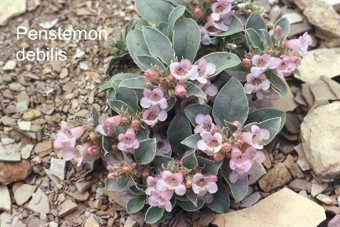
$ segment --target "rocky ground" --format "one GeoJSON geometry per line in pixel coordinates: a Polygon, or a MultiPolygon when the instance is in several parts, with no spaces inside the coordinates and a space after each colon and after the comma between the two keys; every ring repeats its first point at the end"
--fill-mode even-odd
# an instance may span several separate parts
{"type": "MultiPolygon", "coordinates": [[[[125,201],[104,189],[105,171],[99,166],[92,171],[60,160],[61,155],[53,151],[52,143],[61,120],[83,118],[89,117],[91,105],[103,106],[104,96],[97,93],[98,87],[107,79],[103,72],[103,66],[114,53],[112,46],[112,38],[118,38],[123,24],[135,14],[132,1],[110,0],[95,1],[69,0],[53,0],[49,1],[31,0],[1,0],[4,7],[0,7],[0,132],[0,226],[93,226],[143,226],[143,219],[139,216],[128,216],[121,206],[125,201]],[[16,40],[16,31],[17,25],[32,29],[52,28],[98,30],[105,29],[109,35],[108,41],[34,41],[27,39],[16,40]],[[16,61],[16,52],[23,48],[30,50],[37,48],[56,47],[67,52],[67,61],[16,61]],[[6,15],[13,17],[7,21],[6,15]]],[[[176,215],[167,226],[206,226],[211,222],[218,226],[265,226],[294,226],[315,226],[322,221],[321,226],[325,226],[337,214],[330,227],[340,226],[340,184],[339,180],[340,176],[340,149],[338,141],[340,137],[340,89],[339,80],[340,68],[340,45],[339,16],[340,0],[298,0],[294,1],[282,0],[256,0],[258,4],[264,6],[269,27],[277,19],[284,15],[291,23],[291,38],[307,31],[313,36],[313,51],[304,59],[300,68],[301,75],[296,75],[288,80],[292,92],[289,96],[274,103],[274,106],[287,112],[287,121],[284,129],[275,141],[266,147],[267,158],[263,167],[259,166],[259,174],[250,178],[251,184],[247,198],[239,203],[232,205],[232,209],[241,211],[215,216],[212,212],[204,210],[191,216],[183,215],[176,215]],[[292,190],[303,196],[297,196],[292,190]]],[[[128,67],[123,63],[121,68],[128,67]]],[[[181,210],[176,214],[184,214],[181,210]]]]}

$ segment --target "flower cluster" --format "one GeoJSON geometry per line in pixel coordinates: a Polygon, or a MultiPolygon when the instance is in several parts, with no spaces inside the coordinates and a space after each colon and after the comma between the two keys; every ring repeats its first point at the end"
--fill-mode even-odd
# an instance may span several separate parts
{"type": "MultiPolygon", "coordinates": [[[[193,65],[188,59],[184,59],[179,62],[174,62],[170,64],[170,71],[171,75],[177,82],[175,89],[175,95],[182,97],[187,94],[186,84],[185,83],[190,80],[192,81],[196,81],[200,84],[197,85],[210,97],[214,97],[218,91],[217,87],[208,80],[208,77],[212,76],[216,71],[216,66],[212,63],[207,62],[204,58],[201,58],[197,64],[198,65],[193,65]]],[[[199,97],[199,103],[204,104],[205,100],[199,97]]]]}
{"type": "Polygon", "coordinates": [[[93,164],[96,159],[100,158],[100,152],[101,148],[90,139],[85,133],[91,128],[87,125],[84,125],[76,127],[69,123],[63,121],[59,124],[61,129],[58,133],[53,145],[55,150],[61,151],[64,159],[67,160],[71,160],[73,159],[77,161],[78,166],[84,163],[88,163],[92,169],[93,164]],[[80,140],[82,137],[85,142],[79,145],[78,146],[76,142],[80,140]]]}
{"type": "Polygon", "coordinates": [[[158,177],[154,177],[150,176],[147,177],[147,184],[146,193],[148,197],[147,201],[150,206],[155,207],[164,208],[167,212],[171,212],[173,206],[171,200],[174,195],[183,196],[190,187],[193,191],[199,197],[205,200],[206,203],[210,203],[213,199],[212,194],[216,193],[218,189],[216,182],[218,178],[214,175],[204,175],[199,172],[185,178],[182,172],[172,172],[168,170],[163,170],[158,177]]]}
{"type": "Polygon", "coordinates": [[[200,27],[201,29],[202,41],[201,41],[203,45],[209,45],[211,42],[211,36],[227,31],[229,29],[228,25],[231,23],[232,19],[231,8],[232,10],[232,2],[235,0],[216,0],[216,2],[211,5],[211,9],[212,13],[207,17],[207,21],[204,25],[200,27]]]}
{"type": "MultiPolygon", "coordinates": [[[[272,91],[270,90],[271,84],[267,77],[266,73],[270,70],[274,73],[282,77],[286,77],[292,74],[297,68],[300,64],[301,60],[299,53],[306,54],[308,46],[312,43],[311,38],[306,32],[305,34],[297,39],[287,40],[282,41],[282,47],[288,49],[286,50],[284,49],[275,51],[271,51],[271,54],[266,53],[262,54],[255,54],[250,58],[244,58],[242,62],[244,66],[250,68],[250,73],[247,75],[246,80],[244,87],[246,94],[256,94],[257,100],[262,100],[266,97],[271,97],[272,91]],[[278,56],[271,56],[276,55],[278,56]]],[[[278,40],[279,44],[282,40],[282,36],[280,26],[276,26],[274,37],[278,40]]]]}

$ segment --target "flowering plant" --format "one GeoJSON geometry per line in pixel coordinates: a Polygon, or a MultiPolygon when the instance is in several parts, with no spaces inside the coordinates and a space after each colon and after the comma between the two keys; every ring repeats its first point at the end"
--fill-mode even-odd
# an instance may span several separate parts
{"type": "Polygon", "coordinates": [[[298,39],[288,40],[289,24],[286,19],[278,20],[270,34],[261,15],[257,12],[261,11],[259,7],[230,0],[213,0],[190,4],[183,0],[135,0],[136,8],[142,18],[130,22],[125,40],[116,43],[120,50],[120,55],[110,61],[108,69],[121,58],[129,55],[144,74],[120,73],[113,76],[102,87],[100,92],[107,91],[107,101],[110,111],[101,115],[94,108],[91,120],[77,127],[63,121],[54,144],[55,149],[61,150],[66,160],[76,159],[78,164],[87,163],[92,167],[95,160],[102,158],[109,172],[106,185],[109,190],[123,191],[132,195],[127,205],[128,213],[145,212],[145,222],[150,223],[159,223],[177,206],[187,211],[196,211],[205,206],[216,212],[226,212],[229,208],[230,198],[237,202],[244,198],[248,189],[248,175],[255,171],[253,167],[264,162],[265,156],[261,149],[273,140],[285,123],[285,113],[269,107],[261,108],[278,95],[284,95],[288,89],[284,78],[294,73],[311,42],[311,38],[306,34],[298,39]]]}

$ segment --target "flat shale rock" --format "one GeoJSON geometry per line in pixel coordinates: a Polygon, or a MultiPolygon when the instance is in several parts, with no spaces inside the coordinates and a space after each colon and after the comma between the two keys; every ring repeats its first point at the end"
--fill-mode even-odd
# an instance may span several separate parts
{"type": "Polygon", "coordinates": [[[292,177],[289,171],[283,163],[278,163],[280,164],[276,164],[273,168],[268,171],[268,173],[259,180],[259,185],[263,191],[268,192],[272,191],[272,190],[282,186],[286,184],[292,180],[292,177]]]}
{"type": "Polygon", "coordinates": [[[295,0],[294,2],[303,12],[303,13],[307,18],[310,23],[317,27],[317,33],[322,38],[327,40],[335,38],[340,38],[340,16],[333,7],[332,5],[323,0],[312,0],[314,1],[306,0],[295,0]],[[327,18],[327,20],[324,19],[327,18]]]}
{"type": "Polygon", "coordinates": [[[308,113],[301,125],[301,138],[304,151],[306,157],[313,170],[320,179],[327,181],[340,178],[340,157],[339,153],[340,149],[340,145],[339,141],[340,135],[340,102],[333,102],[333,103],[317,107],[308,113]]]}
{"type": "Polygon", "coordinates": [[[231,227],[250,226],[273,227],[307,227],[316,226],[324,220],[326,219],[324,208],[308,199],[305,198],[286,188],[284,188],[259,202],[253,206],[245,209],[224,214],[218,214],[212,223],[220,227],[231,227]]]}
{"type": "Polygon", "coordinates": [[[35,193],[33,193],[32,198],[27,207],[31,210],[38,213],[49,213],[50,211],[50,207],[49,200],[48,198],[40,188],[39,187],[35,193]]]}
{"type": "Polygon", "coordinates": [[[11,212],[11,201],[9,192],[7,186],[0,186],[0,210],[3,210],[9,213],[11,212]]]}
{"type": "Polygon", "coordinates": [[[24,184],[20,182],[14,184],[12,190],[14,194],[14,198],[16,202],[16,204],[20,206],[22,205],[30,199],[36,188],[36,186],[28,185],[29,184],[24,184]]]}
{"type": "Polygon", "coordinates": [[[31,167],[30,162],[26,160],[22,160],[21,162],[0,162],[0,184],[4,184],[6,185],[10,183],[26,179],[26,178],[31,172],[31,167]]]}
{"type": "Polygon", "coordinates": [[[3,0],[1,1],[0,14],[0,26],[6,25],[7,24],[7,20],[13,17],[21,14],[25,12],[26,10],[26,0],[3,0]]]}
{"type": "MultiPolygon", "coordinates": [[[[310,51],[308,53],[303,59],[299,67],[300,75],[301,76],[295,75],[296,78],[311,84],[317,80],[318,80],[320,76],[325,76],[329,78],[336,77],[334,76],[340,75],[340,48],[334,48],[330,49],[318,49],[310,51]]],[[[340,20],[339,18],[339,24],[340,20]]],[[[340,28],[340,23],[339,27],[340,28]]]]}
{"type": "Polygon", "coordinates": [[[65,201],[61,204],[59,208],[60,210],[58,214],[58,217],[61,218],[71,213],[77,209],[78,205],[75,203],[71,201],[73,200],[67,200],[65,201]]]}

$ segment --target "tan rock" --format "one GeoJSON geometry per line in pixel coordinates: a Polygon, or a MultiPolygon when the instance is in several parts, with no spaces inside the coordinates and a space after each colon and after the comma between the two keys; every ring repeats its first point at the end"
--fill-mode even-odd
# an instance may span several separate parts
{"type": "Polygon", "coordinates": [[[72,192],[65,191],[66,194],[72,197],[78,202],[82,202],[86,201],[89,197],[90,194],[87,192],[82,193],[82,192],[77,191],[72,193],[72,192]]]}
{"type": "Polygon", "coordinates": [[[85,222],[84,227],[100,227],[100,226],[94,218],[88,218],[85,222]]]}
{"type": "Polygon", "coordinates": [[[259,180],[259,185],[263,191],[268,192],[272,191],[272,190],[282,186],[286,184],[292,180],[292,177],[289,171],[282,162],[278,164],[276,164],[273,168],[268,171],[268,173],[259,180]]]}
{"type": "Polygon", "coordinates": [[[20,182],[13,184],[12,190],[14,194],[14,198],[16,202],[16,204],[20,206],[22,205],[30,199],[36,188],[36,186],[28,185],[29,184],[24,184],[20,182]]]}
{"type": "Polygon", "coordinates": [[[302,171],[298,165],[295,161],[293,157],[294,156],[288,155],[287,158],[284,163],[285,165],[288,169],[292,176],[296,178],[304,178],[304,175],[302,171]]]}
{"type": "Polygon", "coordinates": [[[23,113],[23,118],[24,120],[28,120],[29,121],[40,117],[41,115],[41,114],[40,110],[36,109],[34,109],[23,113]]]}
{"type": "Polygon", "coordinates": [[[284,188],[259,202],[253,206],[245,209],[224,214],[218,214],[212,223],[220,227],[234,227],[249,226],[272,227],[291,227],[295,226],[302,227],[307,227],[316,226],[326,219],[325,211],[321,206],[301,196],[286,188],[284,188]]]}
{"type": "Polygon", "coordinates": [[[38,213],[49,213],[50,211],[50,206],[48,197],[44,194],[40,188],[38,188],[36,192],[32,194],[32,198],[27,207],[31,210],[38,213]]]}
{"type": "Polygon", "coordinates": [[[335,48],[331,49],[318,49],[310,51],[303,59],[299,67],[300,75],[293,75],[298,79],[311,84],[317,80],[321,76],[325,76],[329,78],[339,75],[340,67],[340,48],[335,48]]]}
{"type": "Polygon", "coordinates": [[[0,184],[4,184],[6,185],[10,183],[26,179],[26,177],[30,174],[31,170],[31,166],[29,161],[25,160],[20,161],[22,162],[0,162],[0,184]]]}
{"type": "Polygon", "coordinates": [[[315,26],[318,34],[324,39],[329,40],[333,38],[340,38],[340,16],[333,7],[332,5],[328,4],[323,0],[312,0],[314,1],[306,0],[295,0],[294,2],[303,12],[303,13],[307,18],[309,22],[315,26]],[[324,19],[327,18],[327,20],[324,19]]]}
{"type": "Polygon", "coordinates": [[[336,178],[340,178],[340,154],[339,156],[340,146],[339,142],[340,134],[340,102],[333,102],[333,103],[317,107],[309,112],[301,125],[301,139],[305,155],[312,168],[319,178],[328,181],[336,178]]]}
{"type": "Polygon", "coordinates": [[[13,17],[21,14],[25,12],[26,10],[26,0],[3,0],[1,1],[0,14],[0,26],[3,26],[7,24],[7,20],[13,17]]]}
{"type": "Polygon", "coordinates": [[[52,142],[50,141],[47,141],[39,143],[35,146],[34,151],[34,152],[40,156],[40,157],[44,157],[48,155],[52,150],[52,142]]]}
{"type": "Polygon", "coordinates": [[[9,213],[11,213],[11,201],[9,192],[7,186],[2,185],[1,187],[0,185],[0,210],[3,210],[9,213]]]}
{"type": "Polygon", "coordinates": [[[59,210],[60,208],[58,215],[59,218],[61,218],[71,213],[77,209],[78,205],[75,203],[71,201],[73,200],[67,200],[65,201],[60,205],[59,210]]]}

